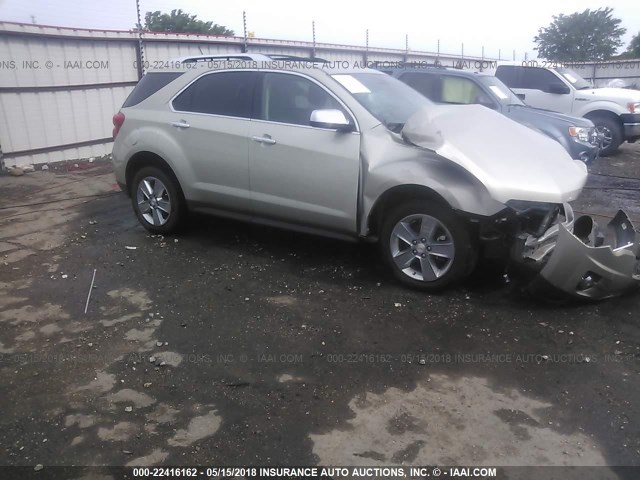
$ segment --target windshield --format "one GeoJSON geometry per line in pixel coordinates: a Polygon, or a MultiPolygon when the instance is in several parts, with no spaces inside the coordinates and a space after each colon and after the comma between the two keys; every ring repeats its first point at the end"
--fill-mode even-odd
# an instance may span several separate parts
{"type": "Polygon", "coordinates": [[[525,105],[502,81],[496,77],[487,75],[478,75],[478,80],[489,89],[500,102],[505,105],[519,105],[523,106],[525,105]]]}
{"type": "Polygon", "coordinates": [[[385,74],[373,73],[354,73],[350,74],[333,74],[333,78],[344,86],[354,97],[364,107],[392,132],[399,133],[408,119],[416,112],[424,107],[433,105],[433,103],[411,88],[400,81],[385,74]]]}
{"type": "Polygon", "coordinates": [[[579,90],[584,89],[589,89],[593,87],[588,81],[584,79],[572,69],[563,67],[556,68],[556,70],[559,73],[577,89],[579,90]]]}

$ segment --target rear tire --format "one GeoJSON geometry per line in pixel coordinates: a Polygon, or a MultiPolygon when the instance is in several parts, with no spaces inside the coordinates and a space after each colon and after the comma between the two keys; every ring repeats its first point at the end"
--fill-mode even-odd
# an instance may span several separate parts
{"type": "Polygon", "coordinates": [[[156,234],[168,234],[176,231],[186,214],[185,202],[176,180],[157,167],[144,167],[135,174],[131,187],[131,197],[133,209],[138,219],[145,229],[156,234]]]}
{"type": "Polygon", "coordinates": [[[407,286],[425,291],[439,291],[468,275],[473,268],[469,265],[475,257],[468,231],[450,208],[439,204],[430,204],[426,200],[403,204],[391,210],[382,223],[379,247],[383,260],[400,282],[407,286]]]}
{"type": "Polygon", "coordinates": [[[623,142],[623,134],[621,125],[614,119],[606,115],[599,114],[588,117],[594,124],[597,132],[604,134],[604,138],[602,142],[602,146],[599,155],[605,157],[615,153],[623,142]]]}

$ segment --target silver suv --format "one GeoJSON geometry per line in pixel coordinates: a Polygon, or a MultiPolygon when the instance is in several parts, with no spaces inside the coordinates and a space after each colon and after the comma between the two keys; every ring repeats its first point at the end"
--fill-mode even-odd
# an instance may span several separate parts
{"type": "MultiPolygon", "coordinates": [[[[133,209],[142,225],[151,232],[165,234],[176,230],[189,209],[350,240],[378,240],[383,260],[403,284],[427,290],[439,289],[469,274],[479,256],[504,257],[510,251],[514,259],[542,268],[559,248],[560,232],[568,231],[565,250],[573,240],[587,246],[571,233],[575,217],[568,203],[578,196],[588,176],[584,163],[572,160],[560,144],[491,110],[478,105],[451,106],[434,104],[401,82],[378,71],[292,57],[246,54],[229,56],[203,56],[178,59],[175,70],[146,74],[114,117],[113,162],[118,183],[132,198],[133,209]]],[[[572,294],[594,297],[607,296],[632,282],[631,273],[625,270],[611,286],[609,271],[589,256],[586,266],[569,277],[553,274],[546,280],[572,294]]]]}

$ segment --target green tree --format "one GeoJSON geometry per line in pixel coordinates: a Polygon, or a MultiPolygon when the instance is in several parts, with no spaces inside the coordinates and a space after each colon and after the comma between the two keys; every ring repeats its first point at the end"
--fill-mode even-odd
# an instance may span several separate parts
{"type": "Polygon", "coordinates": [[[640,32],[634,36],[631,41],[626,50],[622,56],[625,58],[631,58],[636,59],[640,58],[640,32]]]}
{"type": "Polygon", "coordinates": [[[611,58],[622,44],[621,37],[627,30],[620,26],[621,20],[612,16],[613,8],[607,7],[594,10],[587,9],[580,13],[576,12],[570,15],[561,14],[553,17],[553,21],[548,27],[540,28],[533,41],[538,44],[536,49],[541,57],[553,61],[577,61],[600,60],[611,58]]]}
{"type": "Polygon", "coordinates": [[[233,36],[235,31],[228,29],[222,25],[215,24],[211,21],[207,22],[197,19],[197,15],[190,15],[180,9],[173,9],[170,14],[159,12],[161,11],[147,12],[145,15],[145,20],[144,29],[153,32],[188,33],[198,33],[222,35],[233,36]]]}

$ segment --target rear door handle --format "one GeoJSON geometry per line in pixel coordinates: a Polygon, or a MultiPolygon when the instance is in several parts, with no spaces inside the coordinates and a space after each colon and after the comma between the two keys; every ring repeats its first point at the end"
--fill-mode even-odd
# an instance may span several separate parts
{"type": "Polygon", "coordinates": [[[190,127],[189,123],[183,120],[179,120],[181,121],[175,121],[170,123],[171,126],[179,128],[188,128],[190,127]]]}
{"type": "Polygon", "coordinates": [[[259,136],[253,136],[252,139],[257,142],[260,143],[267,145],[272,145],[276,144],[276,141],[270,137],[271,136],[265,134],[265,135],[261,137],[259,136]]]}

